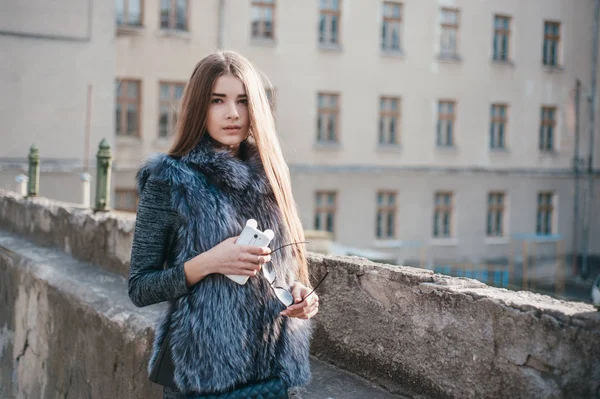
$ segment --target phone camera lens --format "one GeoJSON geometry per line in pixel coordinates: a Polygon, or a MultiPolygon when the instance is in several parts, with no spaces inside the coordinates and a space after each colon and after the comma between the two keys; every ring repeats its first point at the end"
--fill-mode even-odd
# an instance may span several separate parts
{"type": "Polygon", "coordinates": [[[258,235],[256,234],[255,233],[254,238],[258,238],[258,235]]]}

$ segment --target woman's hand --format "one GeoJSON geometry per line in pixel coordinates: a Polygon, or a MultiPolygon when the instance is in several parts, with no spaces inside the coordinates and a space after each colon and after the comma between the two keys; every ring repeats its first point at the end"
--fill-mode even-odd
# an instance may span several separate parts
{"type": "Polygon", "coordinates": [[[271,250],[267,247],[259,247],[243,245],[239,245],[235,243],[238,237],[231,237],[218,244],[209,250],[199,255],[185,263],[184,268],[188,286],[194,285],[203,278],[210,274],[215,273],[234,275],[256,276],[263,264],[268,262],[272,259],[270,255],[271,250]]]}
{"type": "Polygon", "coordinates": [[[319,303],[318,295],[314,291],[310,296],[306,297],[311,291],[310,289],[299,282],[296,282],[292,287],[292,295],[294,299],[294,304],[291,305],[279,314],[290,317],[294,317],[304,319],[309,319],[313,317],[318,313],[319,303]]]}

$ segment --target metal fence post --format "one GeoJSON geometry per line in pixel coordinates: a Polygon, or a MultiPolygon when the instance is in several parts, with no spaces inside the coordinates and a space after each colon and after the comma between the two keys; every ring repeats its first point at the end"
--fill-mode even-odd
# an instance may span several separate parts
{"type": "Polygon", "coordinates": [[[39,192],[39,177],[40,171],[39,167],[40,161],[38,148],[34,145],[30,146],[30,151],[28,157],[29,162],[28,173],[28,185],[27,196],[32,197],[37,196],[39,192]]]}
{"type": "Polygon", "coordinates": [[[97,155],[96,197],[95,204],[95,211],[108,211],[110,204],[111,169],[112,159],[110,146],[105,138],[100,143],[97,155]]]}

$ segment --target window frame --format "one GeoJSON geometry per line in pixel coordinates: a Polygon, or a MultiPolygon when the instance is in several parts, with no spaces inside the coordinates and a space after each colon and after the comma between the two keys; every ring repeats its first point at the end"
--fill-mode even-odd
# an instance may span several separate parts
{"type": "MultiPolygon", "coordinates": [[[[381,42],[380,46],[382,51],[391,52],[402,52],[403,47],[402,44],[403,20],[404,3],[397,1],[388,1],[383,2],[382,18],[381,33],[381,42]],[[383,33],[386,23],[392,26],[398,25],[398,31],[399,37],[398,44],[398,48],[394,48],[390,46],[386,46],[386,40],[392,40],[388,37],[385,37],[383,33]],[[399,13],[399,17],[390,16],[386,16],[385,9],[386,11],[386,6],[398,6],[400,11],[399,13]]],[[[392,35],[388,33],[388,36],[392,35]]],[[[390,32],[392,31],[390,30],[387,31],[390,32]]]]}
{"type": "Polygon", "coordinates": [[[432,235],[434,239],[445,239],[454,238],[454,193],[450,191],[436,191],[434,194],[433,228],[432,235]],[[437,217],[438,224],[436,224],[436,215],[444,216],[447,211],[448,215],[448,233],[446,236],[443,231],[443,218],[437,217]],[[443,204],[438,204],[437,197],[449,196],[449,204],[441,203],[443,204]],[[436,235],[436,228],[437,227],[438,232],[436,235]]]}
{"type": "Polygon", "coordinates": [[[158,84],[159,88],[158,103],[159,106],[158,111],[158,137],[164,139],[172,138],[175,132],[176,124],[176,118],[179,111],[180,103],[174,104],[175,100],[176,102],[175,94],[177,86],[181,86],[182,90],[182,99],[184,92],[186,83],[182,81],[159,81],[158,84]],[[167,117],[167,133],[163,136],[161,133],[161,124],[160,120],[161,116],[161,106],[164,105],[168,106],[167,117]],[[161,86],[168,85],[169,95],[168,101],[161,98],[161,86]]]}
{"type": "Polygon", "coordinates": [[[559,21],[551,20],[544,20],[543,31],[543,37],[542,60],[542,64],[547,67],[560,67],[561,53],[560,43],[561,33],[561,24],[559,21]],[[544,56],[547,50],[547,46],[549,42],[555,43],[555,56],[554,60],[548,61],[544,56]],[[556,35],[546,33],[548,25],[554,25],[558,27],[558,34],[556,35]]]}
{"type": "MultiPolygon", "coordinates": [[[[116,126],[115,133],[117,137],[141,137],[141,122],[142,100],[142,83],[141,79],[129,78],[116,78],[117,82],[121,87],[121,93],[127,93],[128,89],[128,85],[130,82],[134,82],[138,84],[138,95],[137,102],[133,102],[130,97],[121,95],[120,97],[116,96],[115,104],[118,105],[129,104],[133,104],[137,105],[137,118],[136,122],[137,128],[135,134],[127,134],[128,130],[122,131],[120,135],[116,126]]],[[[127,128],[127,121],[126,112],[121,115],[121,127],[127,128]]],[[[116,123],[116,115],[115,116],[115,125],[116,123]]],[[[114,112],[116,113],[116,107],[114,112]]]]}
{"type": "Polygon", "coordinates": [[[440,10],[440,57],[445,58],[459,58],[460,29],[460,8],[442,7],[440,10]],[[452,53],[443,48],[444,37],[446,32],[451,30],[455,31],[455,45],[452,53]],[[444,22],[444,12],[451,12],[456,14],[456,23],[450,23],[444,22]]]}
{"type": "MultiPolygon", "coordinates": [[[[438,121],[436,129],[436,148],[455,148],[456,126],[456,112],[457,102],[454,100],[442,99],[438,100],[437,113],[437,119],[438,121]],[[452,131],[451,136],[449,142],[448,139],[447,129],[441,129],[442,121],[449,121],[452,127],[452,131]],[[443,103],[444,105],[452,104],[452,113],[442,113],[440,109],[443,103]],[[444,136],[443,131],[447,132],[445,133],[446,138],[447,139],[443,140],[439,139],[444,136]]],[[[447,122],[443,127],[447,127],[447,122]]]]}
{"type": "Polygon", "coordinates": [[[502,191],[492,191],[488,192],[486,228],[486,237],[491,238],[501,238],[506,237],[506,232],[505,225],[507,205],[506,202],[506,193],[502,191]],[[496,198],[495,203],[490,201],[492,197],[496,198]],[[498,231],[498,226],[500,231],[498,235],[494,230],[498,231]],[[499,221],[497,215],[500,211],[500,216],[499,221]],[[498,198],[501,198],[501,203],[498,202],[498,198]],[[492,220],[492,226],[490,225],[490,220],[492,220]],[[491,226],[492,231],[489,230],[491,226]]]}
{"type": "Polygon", "coordinates": [[[401,139],[400,123],[401,119],[401,97],[393,96],[379,96],[379,115],[378,138],[378,145],[385,147],[396,147],[400,145],[401,139]],[[394,120],[395,132],[395,142],[390,141],[391,133],[389,128],[390,122],[392,119],[394,120]],[[394,111],[391,107],[392,101],[396,101],[396,110],[394,111]]]}
{"type": "Polygon", "coordinates": [[[251,39],[256,40],[275,41],[276,37],[275,33],[276,19],[276,0],[272,0],[272,2],[267,1],[263,0],[252,0],[251,7],[250,31],[250,35],[251,39]],[[264,34],[266,30],[265,28],[266,22],[264,18],[264,9],[271,8],[272,22],[271,33],[273,34],[269,37],[264,34]],[[258,34],[254,35],[253,23],[252,14],[255,8],[260,10],[260,14],[261,18],[259,19],[258,34]]]}
{"type": "Polygon", "coordinates": [[[123,2],[123,19],[124,23],[119,24],[117,18],[117,28],[142,28],[144,25],[144,17],[145,7],[144,0],[139,0],[140,4],[140,24],[133,24],[129,23],[129,4],[131,0],[119,0],[123,2]]]}
{"type": "Polygon", "coordinates": [[[324,0],[327,2],[327,6],[323,8],[319,2],[318,36],[318,42],[320,47],[341,47],[341,42],[342,22],[341,24],[342,6],[343,0],[324,0]],[[335,43],[331,41],[332,32],[331,28],[332,24],[332,20],[331,16],[337,16],[337,35],[335,43]],[[322,17],[325,17],[325,30],[324,39],[321,41],[321,30],[320,26],[322,17]],[[337,10],[330,6],[333,1],[338,1],[338,6],[337,10]]]}
{"type": "MultiPolygon", "coordinates": [[[[331,92],[317,92],[317,143],[324,144],[340,144],[339,128],[340,130],[340,120],[341,96],[339,93],[331,92]],[[320,137],[319,124],[319,120],[324,116],[328,116],[330,115],[334,115],[335,126],[334,131],[334,140],[330,140],[320,137]],[[327,98],[327,103],[331,104],[330,98],[335,96],[336,100],[336,108],[332,108],[328,106],[321,108],[319,102],[321,95],[327,98]]],[[[323,133],[328,134],[327,128],[323,133]]],[[[323,126],[322,122],[320,126],[323,126]]]]}
{"type": "Polygon", "coordinates": [[[375,233],[376,240],[395,240],[397,237],[397,225],[398,203],[397,201],[398,197],[398,192],[393,190],[379,190],[376,194],[376,210],[375,233]],[[387,234],[390,230],[389,217],[390,213],[392,221],[391,224],[392,235],[387,234]],[[384,200],[383,199],[384,204],[379,204],[379,196],[383,196],[384,200]],[[393,197],[393,204],[390,206],[388,199],[393,197]]]}
{"type": "Polygon", "coordinates": [[[551,153],[556,151],[556,136],[557,136],[556,132],[557,116],[558,109],[556,106],[544,105],[541,107],[540,124],[540,128],[538,140],[539,140],[538,147],[541,152],[551,153]],[[552,118],[546,118],[545,115],[547,115],[547,111],[552,111],[552,118]],[[548,142],[551,142],[550,146],[548,146],[548,142]]]}
{"type": "Polygon", "coordinates": [[[338,192],[334,190],[316,190],[314,199],[315,201],[314,216],[313,221],[315,230],[320,231],[325,231],[329,232],[334,236],[336,232],[336,225],[338,201],[338,192]],[[330,213],[332,216],[332,220],[331,231],[327,230],[327,217],[330,213]],[[333,196],[333,205],[328,204],[329,196],[333,196]],[[316,222],[318,218],[321,225],[326,228],[319,228],[316,222]],[[318,200],[320,194],[323,197],[320,205],[318,200]]]}
{"type": "Polygon", "coordinates": [[[490,135],[489,146],[490,150],[507,150],[507,136],[508,114],[508,104],[504,103],[492,103],[490,110],[490,135]],[[499,135],[500,131],[499,126],[503,126],[503,130],[502,145],[496,145],[499,141],[497,136],[499,135]],[[501,115],[500,110],[504,110],[504,116],[501,115]],[[496,114],[494,114],[494,109],[497,109],[496,114]]]}
{"type": "Polygon", "coordinates": [[[186,0],[185,17],[185,28],[183,29],[176,28],[176,10],[177,0],[168,0],[171,6],[170,10],[169,19],[169,27],[162,27],[162,0],[160,0],[159,5],[159,30],[182,32],[190,32],[190,28],[189,24],[190,20],[189,12],[190,8],[190,0],[186,0]]]}
{"type": "Polygon", "coordinates": [[[507,62],[510,60],[511,38],[511,27],[512,17],[507,15],[501,14],[495,14],[494,19],[493,50],[492,59],[499,62],[507,62]],[[501,39],[506,37],[506,50],[503,57],[501,53],[496,54],[496,43],[500,42],[502,41],[497,41],[497,38],[501,39]],[[496,24],[498,19],[500,19],[508,21],[508,28],[498,28],[496,24]]]}
{"type": "Polygon", "coordinates": [[[135,213],[139,204],[139,197],[135,188],[122,188],[120,187],[115,189],[114,203],[112,208],[117,211],[126,212],[131,212],[135,213]],[[129,208],[121,207],[120,204],[117,204],[117,196],[121,193],[133,194],[135,199],[135,203],[134,208],[130,209],[129,208]]]}
{"type": "Polygon", "coordinates": [[[555,224],[555,197],[556,195],[554,191],[541,191],[537,193],[536,214],[536,234],[539,235],[549,236],[554,234],[555,224]],[[545,223],[540,224],[540,217],[542,217],[546,215],[545,219],[549,225],[542,225],[545,223]],[[550,199],[549,203],[541,203],[540,200],[542,197],[550,199]]]}

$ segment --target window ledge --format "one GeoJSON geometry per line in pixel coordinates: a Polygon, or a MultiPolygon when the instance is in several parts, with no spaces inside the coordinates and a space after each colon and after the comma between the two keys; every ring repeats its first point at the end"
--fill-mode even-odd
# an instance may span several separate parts
{"type": "Polygon", "coordinates": [[[395,239],[389,238],[391,239],[384,239],[376,238],[373,243],[373,247],[381,249],[396,249],[400,248],[404,249],[409,248],[415,248],[419,249],[424,247],[423,243],[419,241],[408,241],[395,239]]]}
{"type": "Polygon", "coordinates": [[[192,36],[191,37],[191,32],[182,30],[161,28],[157,32],[157,36],[162,37],[172,37],[186,40],[190,40],[192,36]]]}
{"type": "Polygon", "coordinates": [[[383,152],[394,153],[398,153],[402,152],[403,148],[400,144],[378,144],[376,148],[377,151],[383,152]]]}
{"type": "Polygon", "coordinates": [[[165,147],[171,145],[172,141],[172,137],[157,137],[152,144],[157,147],[165,147]]]}
{"type": "Polygon", "coordinates": [[[375,241],[373,242],[373,246],[377,248],[383,249],[387,249],[398,248],[399,246],[399,242],[397,239],[393,238],[375,238],[375,241]]]}
{"type": "Polygon", "coordinates": [[[314,149],[321,150],[340,150],[342,147],[340,143],[338,142],[316,142],[314,145],[314,149]]]}
{"type": "Polygon", "coordinates": [[[458,63],[462,62],[462,58],[460,55],[456,54],[452,54],[440,53],[437,57],[438,61],[445,63],[458,63]]]}
{"type": "Polygon", "coordinates": [[[139,145],[142,141],[141,137],[139,136],[125,136],[117,135],[116,138],[116,144],[119,145],[139,145]]]}
{"type": "Polygon", "coordinates": [[[509,237],[500,237],[486,236],[484,239],[484,243],[487,245],[506,245],[510,243],[510,241],[509,237]]]}
{"type": "Polygon", "coordinates": [[[385,57],[394,58],[398,58],[403,59],[405,55],[403,50],[401,49],[381,49],[381,56],[385,57]]]}
{"type": "Polygon", "coordinates": [[[444,238],[434,238],[430,239],[429,244],[429,245],[436,246],[456,246],[459,244],[459,240],[455,237],[448,237],[444,238]]]}
{"type": "Polygon", "coordinates": [[[554,158],[559,156],[560,155],[558,151],[556,150],[540,150],[538,149],[541,157],[545,157],[554,158]]]}
{"type": "Polygon", "coordinates": [[[342,48],[341,44],[321,43],[319,41],[318,46],[319,50],[325,51],[328,52],[341,52],[342,48]]]}
{"type": "Polygon", "coordinates": [[[254,46],[267,47],[275,47],[277,46],[277,42],[274,38],[256,37],[251,37],[250,40],[250,45],[254,46]]]}
{"type": "Polygon", "coordinates": [[[564,72],[564,70],[563,66],[559,65],[552,65],[542,64],[543,68],[546,72],[552,73],[555,72],[560,73],[564,72]]]}
{"type": "Polygon", "coordinates": [[[515,66],[515,64],[513,60],[505,60],[493,59],[492,57],[491,63],[492,65],[500,67],[507,67],[514,68],[515,66]]]}
{"type": "Polygon", "coordinates": [[[506,156],[510,154],[510,150],[507,148],[489,148],[489,151],[491,155],[504,156],[506,156]]]}
{"type": "Polygon", "coordinates": [[[459,153],[458,147],[454,146],[436,146],[435,148],[436,152],[447,154],[451,154],[454,155],[459,153]]]}
{"type": "Polygon", "coordinates": [[[143,34],[145,30],[144,26],[126,25],[117,25],[117,36],[136,35],[141,35],[143,34]]]}

